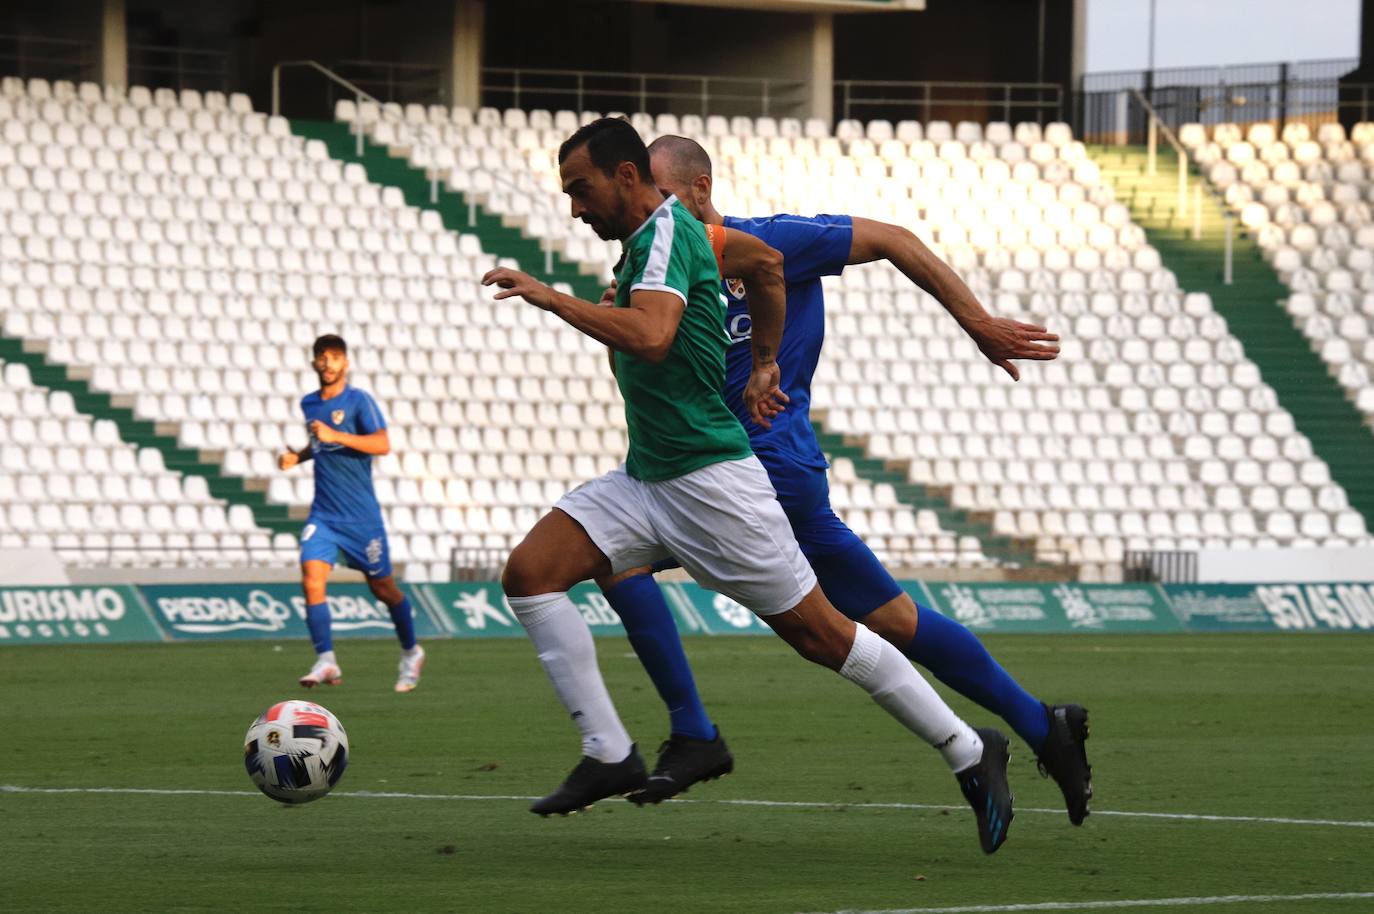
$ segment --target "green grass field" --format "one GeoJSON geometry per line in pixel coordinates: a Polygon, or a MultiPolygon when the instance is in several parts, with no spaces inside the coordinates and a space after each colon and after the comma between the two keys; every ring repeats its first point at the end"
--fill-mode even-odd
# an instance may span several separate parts
{"type": "MultiPolygon", "coordinates": [[[[341,717],[353,743],[351,765],[334,795],[305,807],[283,807],[256,793],[241,766],[241,737],[254,716],[277,699],[300,696],[293,679],[309,665],[307,645],[258,643],[0,649],[0,784],[23,788],[146,788],[161,792],[0,792],[0,911],[675,912],[792,912],[981,909],[1052,902],[1119,902],[1194,897],[1167,910],[1370,911],[1374,897],[1214,903],[1218,897],[1374,893],[1374,642],[1368,635],[989,637],[990,647],[1033,691],[1090,707],[1097,813],[1079,830],[1068,825],[1056,789],[1037,775],[1029,749],[1015,742],[1011,770],[1019,808],[1006,846],[991,858],[979,851],[972,818],[937,754],[911,738],[850,684],[800,661],[771,638],[693,639],[688,644],[706,699],[737,755],[736,774],[655,809],[606,800],[585,815],[545,821],[526,812],[527,799],[553,787],[577,757],[576,738],[524,640],[431,642],[424,686],[412,695],[393,695],[395,645],[380,641],[342,643],[345,685],[314,695],[341,717]]],[[[622,641],[598,643],[611,691],[650,760],[666,726],[655,694],[622,641]]],[[[992,720],[960,698],[955,706],[975,724],[992,720]]]]}

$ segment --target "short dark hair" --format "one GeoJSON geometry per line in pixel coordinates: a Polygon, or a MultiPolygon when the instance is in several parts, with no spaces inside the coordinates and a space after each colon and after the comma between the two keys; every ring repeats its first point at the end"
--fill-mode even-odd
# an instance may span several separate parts
{"type": "Polygon", "coordinates": [[[585,145],[592,163],[608,177],[613,176],[620,164],[627,161],[635,165],[642,183],[652,185],[653,181],[648,150],[635,128],[624,118],[603,117],[582,126],[559,147],[558,160],[560,165],[576,150],[585,145]]]}
{"type": "Polygon", "coordinates": [[[675,180],[682,184],[689,184],[701,175],[712,176],[712,163],[709,155],[699,143],[689,138],[675,135],[662,135],[649,145],[650,154],[660,153],[666,157],[675,180]]]}
{"type": "Polygon", "coordinates": [[[328,351],[338,351],[347,355],[347,345],[343,338],[334,334],[326,334],[317,338],[313,344],[313,355],[316,359],[328,351]]]}

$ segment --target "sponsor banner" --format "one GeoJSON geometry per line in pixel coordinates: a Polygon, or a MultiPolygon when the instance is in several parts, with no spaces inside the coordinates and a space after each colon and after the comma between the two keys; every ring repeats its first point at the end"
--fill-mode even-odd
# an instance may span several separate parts
{"type": "MultiPolygon", "coordinates": [[[[229,585],[205,584],[201,585],[151,585],[140,588],[159,625],[173,638],[196,640],[267,638],[308,638],[305,600],[297,584],[229,585]]],[[[365,584],[330,584],[327,598],[332,616],[332,634],[336,637],[389,637],[395,632],[386,605],[375,598],[365,584]]],[[[422,639],[444,634],[427,607],[409,587],[403,586],[414,611],[416,635],[422,639]]]]}
{"type": "MultiPolygon", "coordinates": [[[[524,630],[514,615],[498,584],[474,582],[420,585],[419,589],[429,601],[446,615],[449,630],[455,637],[487,637],[524,636],[524,630]]],[[[663,582],[660,586],[681,632],[685,634],[771,634],[771,629],[746,608],[729,598],[689,582],[663,582]]],[[[572,589],[569,595],[595,635],[623,635],[624,631],[617,614],[596,586],[583,582],[572,589]]]]}
{"type": "Polygon", "coordinates": [[[1177,617],[1191,631],[1374,631],[1374,583],[1307,583],[1303,584],[1219,584],[1169,585],[1165,588],[1177,617]]]}
{"type": "MultiPolygon", "coordinates": [[[[1171,610],[1164,594],[1157,585],[998,583],[941,583],[931,583],[928,589],[936,609],[976,631],[1011,632],[1155,632],[1180,630],[1181,625],[1171,610]]],[[[919,598],[916,583],[910,581],[905,585],[914,598],[919,598]]]]}
{"type": "MultiPolygon", "coordinates": [[[[455,637],[495,637],[524,636],[525,632],[506,600],[499,583],[466,582],[418,585],[418,589],[431,606],[442,613],[444,629],[455,637]]],[[[589,583],[582,583],[570,590],[570,597],[595,635],[611,634],[624,635],[618,616],[597,587],[589,583]]]]}
{"type": "Polygon", "coordinates": [[[0,587],[0,644],[33,643],[96,643],[160,641],[164,639],[133,587],[119,585],[103,586],[0,587]]]}

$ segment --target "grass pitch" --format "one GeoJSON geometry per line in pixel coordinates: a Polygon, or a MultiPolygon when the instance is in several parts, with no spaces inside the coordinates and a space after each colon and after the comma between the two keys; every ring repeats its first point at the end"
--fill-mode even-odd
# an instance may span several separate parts
{"type": "MultiPolygon", "coordinates": [[[[334,795],[304,807],[283,807],[256,793],[241,766],[241,737],[255,716],[274,701],[303,694],[294,681],[311,660],[307,645],[258,643],[0,648],[0,784],[24,788],[79,788],[80,792],[0,792],[0,911],[26,911],[715,912],[762,914],[940,909],[995,910],[995,906],[1191,898],[1166,910],[1335,912],[1374,910],[1374,897],[1216,902],[1222,896],[1291,896],[1374,891],[1374,640],[1367,635],[989,637],[990,648],[1029,688],[1052,700],[1077,700],[1091,709],[1096,812],[1081,829],[1069,826],[1053,784],[1038,777],[1028,747],[1014,742],[1011,771],[1019,809],[1006,846],[991,858],[980,853],[973,821],[939,756],[910,737],[854,688],[767,638],[694,638],[687,643],[706,701],[737,754],[736,774],[662,807],[639,809],[621,800],[604,801],[584,816],[543,820],[526,812],[527,799],[553,787],[577,758],[577,741],[525,640],[431,642],[423,687],[409,696],[391,693],[397,650],[389,641],[342,642],[345,685],[311,694],[340,716],[353,742],[350,766],[334,795]],[[1150,817],[1107,813],[1167,813],[1217,818],[1150,817]],[[97,788],[142,788],[160,792],[86,792],[97,788]]],[[[656,695],[622,640],[598,644],[610,688],[649,761],[667,726],[656,695]]],[[[992,723],[990,715],[958,698],[954,706],[974,723],[992,723]]]]}

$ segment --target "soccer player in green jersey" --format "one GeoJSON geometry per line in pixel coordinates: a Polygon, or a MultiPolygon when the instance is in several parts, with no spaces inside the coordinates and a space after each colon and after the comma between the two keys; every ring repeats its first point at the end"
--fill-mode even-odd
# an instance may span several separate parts
{"type": "MultiPolygon", "coordinates": [[[[582,734],[583,757],[562,785],[530,807],[539,814],[574,812],[610,795],[633,795],[647,784],[645,766],[611,702],[598,668],[590,631],[566,593],[575,584],[674,556],[701,585],[728,596],[754,611],[804,658],[836,671],[868,692],[884,710],[943,754],[976,814],[981,844],[989,854],[1002,844],[1012,817],[1012,797],[1006,781],[1008,738],[993,728],[975,730],[956,716],[894,646],[840,614],[826,599],[801,551],[766,473],[751,449],[747,434],[722,398],[727,338],[717,261],[702,226],[675,197],[664,198],[653,183],[648,152],[635,129],[622,119],[603,118],[578,129],[559,149],[560,175],[572,212],[604,238],[623,241],[614,308],[566,296],[518,271],[500,267],[481,281],[502,288],[496,298],[520,297],[613,348],[617,381],[626,405],[630,449],[624,465],[571,491],[537,523],[508,559],[502,583],[510,605],[530,636],[553,686],[582,734]]],[[[775,294],[751,303],[753,367],[743,399],[756,419],[779,408],[777,354],[786,304],[775,294]]]]}

